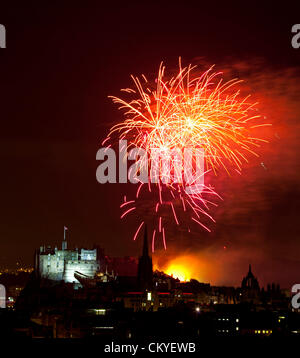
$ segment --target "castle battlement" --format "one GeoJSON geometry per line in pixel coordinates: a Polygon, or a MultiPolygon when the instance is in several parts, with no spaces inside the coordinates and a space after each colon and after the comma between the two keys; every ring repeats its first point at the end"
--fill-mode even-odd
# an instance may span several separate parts
{"type": "Polygon", "coordinates": [[[67,249],[67,242],[65,239],[62,243],[62,248],[60,251],[56,246],[54,249],[50,247],[41,246],[36,255],[35,265],[36,271],[40,277],[55,281],[63,281],[67,283],[72,283],[80,285],[79,281],[75,278],[74,273],[78,272],[86,276],[93,278],[96,273],[100,271],[100,262],[97,256],[97,249],[67,249]]]}

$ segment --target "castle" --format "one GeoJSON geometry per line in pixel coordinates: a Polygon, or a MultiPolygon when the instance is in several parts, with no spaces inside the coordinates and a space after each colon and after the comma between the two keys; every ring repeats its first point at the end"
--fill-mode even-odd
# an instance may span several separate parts
{"type": "Polygon", "coordinates": [[[35,268],[40,277],[55,281],[62,281],[75,284],[79,287],[81,285],[73,274],[78,273],[89,278],[93,278],[100,269],[100,262],[97,256],[97,249],[88,250],[86,249],[77,249],[73,250],[67,249],[67,242],[65,238],[63,239],[61,251],[56,247],[53,249],[50,247],[41,246],[35,255],[35,268]]]}

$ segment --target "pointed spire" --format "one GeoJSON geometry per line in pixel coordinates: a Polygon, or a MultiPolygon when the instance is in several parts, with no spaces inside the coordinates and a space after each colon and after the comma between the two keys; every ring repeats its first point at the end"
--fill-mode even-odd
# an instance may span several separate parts
{"type": "Polygon", "coordinates": [[[144,235],[143,250],[143,255],[141,256],[149,256],[148,249],[148,242],[147,229],[147,225],[145,225],[144,235]]]}
{"type": "Polygon", "coordinates": [[[252,273],[251,268],[251,264],[249,264],[249,273],[252,273]]]}

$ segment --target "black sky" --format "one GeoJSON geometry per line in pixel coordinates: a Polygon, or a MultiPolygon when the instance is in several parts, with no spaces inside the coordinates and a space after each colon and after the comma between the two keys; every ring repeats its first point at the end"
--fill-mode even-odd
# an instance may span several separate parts
{"type": "MultiPolygon", "coordinates": [[[[130,223],[121,223],[119,217],[119,204],[127,186],[103,186],[96,182],[95,173],[98,164],[94,158],[111,123],[119,119],[121,115],[108,99],[108,95],[119,95],[120,88],[131,86],[130,74],[139,75],[143,73],[154,76],[162,60],[170,68],[176,68],[180,55],[186,64],[204,58],[207,63],[225,64],[228,68],[237,63],[248,64],[248,71],[256,59],[260,59],[259,73],[274,72],[278,78],[290,68],[299,69],[300,51],[291,47],[291,26],[298,22],[300,6],[292,2],[277,4],[273,2],[226,2],[222,5],[202,1],[172,2],[99,2],[18,2],[3,1],[0,5],[0,23],[5,25],[7,33],[7,49],[0,49],[0,99],[1,111],[0,152],[1,168],[0,265],[14,265],[17,259],[26,264],[32,263],[33,251],[42,244],[55,245],[61,241],[64,225],[68,226],[72,245],[90,246],[97,242],[111,255],[137,255],[140,249],[139,245],[131,241],[132,234],[130,223]]],[[[293,226],[299,215],[300,192],[297,188],[298,178],[292,169],[290,179],[277,173],[264,178],[257,176],[262,188],[259,192],[260,203],[265,203],[263,197],[274,198],[255,212],[244,203],[247,213],[244,223],[252,220],[260,234],[253,239],[248,226],[240,229],[241,212],[238,199],[230,201],[231,192],[224,192],[227,201],[217,214],[218,222],[215,234],[203,241],[214,240],[216,247],[228,242],[236,253],[248,252],[244,267],[238,268],[238,275],[246,270],[249,259],[253,261],[260,255],[248,248],[263,242],[263,259],[258,262],[259,274],[264,275],[264,260],[268,260],[266,280],[273,275],[272,267],[279,264],[288,267],[284,277],[279,277],[283,284],[290,282],[289,272],[299,268],[295,248],[300,258],[299,245],[293,245],[300,233],[295,227],[285,253],[281,257],[283,228],[293,226]],[[225,209],[233,206],[237,208],[230,217],[222,214],[225,209]],[[289,208],[284,218],[280,214],[283,206],[289,208]],[[282,187],[281,195],[272,195],[278,192],[279,182],[282,187]],[[268,237],[273,237],[271,243],[265,244],[268,237]],[[247,238],[236,239],[248,232],[247,238]],[[259,216],[260,225],[255,224],[259,216]]],[[[294,135],[294,160],[299,160],[298,135],[294,135]]],[[[191,244],[187,238],[180,248],[188,251],[191,244]]],[[[238,259],[231,265],[242,264],[243,260],[238,259]]],[[[276,153],[268,157],[271,164],[276,153]]],[[[250,174],[248,186],[255,176],[250,174]]],[[[230,282],[229,276],[223,282],[230,282]]],[[[261,85],[259,91],[264,93],[261,85]]]]}

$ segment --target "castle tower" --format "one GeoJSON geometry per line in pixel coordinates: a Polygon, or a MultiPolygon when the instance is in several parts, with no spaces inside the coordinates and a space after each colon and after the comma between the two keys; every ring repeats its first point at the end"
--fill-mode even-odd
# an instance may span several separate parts
{"type": "Polygon", "coordinates": [[[148,290],[152,289],[153,281],[153,274],[152,259],[149,255],[148,247],[147,226],[145,226],[144,237],[143,245],[142,256],[140,256],[138,264],[138,284],[141,290],[148,290]]]}

